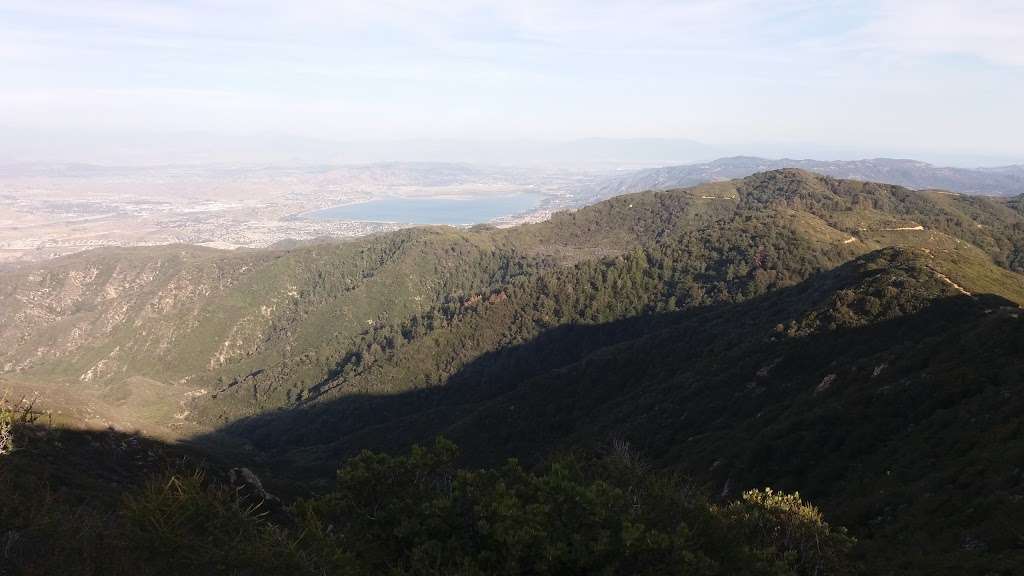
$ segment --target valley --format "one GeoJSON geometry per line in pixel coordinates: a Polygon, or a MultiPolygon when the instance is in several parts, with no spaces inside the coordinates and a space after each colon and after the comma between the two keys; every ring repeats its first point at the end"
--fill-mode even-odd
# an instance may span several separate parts
{"type": "Polygon", "coordinates": [[[222,249],[259,248],[328,239],[350,238],[422,224],[510,226],[545,220],[557,211],[576,209],[610,196],[647,190],[670,189],[748,176],[759,171],[784,168],[808,169],[837,177],[982,195],[1013,196],[1024,192],[1024,171],[1018,166],[970,169],[941,167],[909,160],[882,159],[832,162],[735,157],[698,164],[639,169],[600,164],[584,168],[484,166],[435,162],[396,162],[356,165],[196,165],[134,167],[20,164],[0,165],[0,266],[48,259],[95,248],[188,244],[222,249]]]}
{"type": "Polygon", "coordinates": [[[415,227],[346,240],[236,251],[181,245],[99,249],[18,267],[0,276],[0,381],[12,398],[34,398],[41,413],[65,426],[155,437],[224,464],[252,468],[268,484],[290,493],[323,493],[338,467],[369,448],[389,455],[442,436],[458,444],[465,465],[490,469],[511,456],[532,467],[573,450],[601,451],[611,438],[626,443],[659,470],[672,470],[722,500],[764,485],[808,496],[857,539],[871,566],[940,572],[950,566],[998,567],[1021,559],[1017,541],[1000,527],[1019,506],[1024,481],[1011,465],[1024,448],[1017,433],[1024,362],[1024,205],[1019,198],[968,196],[828,177],[786,168],[683,189],[626,194],[539,222],[510,227],[415,227]]]}
{"type": "Polygon", "coordinates": [[[310,213],[342,206],[361,206],[371,201],[425,201],[430,198],[446,198],[479,203],[484,212],[471,214],[468,220],[435,223],[468,224],[493,222],[506,225],[543,219],[553,211],[574,204],[574,190],[584,182],[596,180],[595,173],[550,169],[491,168],[439,163],[390,163],[346,166],[222,166],[214,165],[131,167],[8,165],[0,168],[0,264],[39,261],[94,248],[188,244],[227,249],[268,247],[277,243],[351,237],[392,230],[416,223],[414,215],[382,223],[379,218],[353,217],[311,217],[310,213]],[[528,194],[533,201],[509,204],[509,200],[528,194]]]}

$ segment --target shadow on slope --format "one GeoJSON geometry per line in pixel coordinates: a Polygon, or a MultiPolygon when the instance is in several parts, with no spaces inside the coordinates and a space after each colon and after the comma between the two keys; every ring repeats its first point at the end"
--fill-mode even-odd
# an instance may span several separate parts
{"type": "MultiPolygon", "coordinates": [[[[462,445],[470,464],[490,464],[514,455],[536,464],[548,453],[605,443],[609,436],[625,438],[660,466],[683,471],[723,497],[763,484],[803,492],[863,540],[862,554],[891,571],[1011,573],[1024,557],[1024,541],[1015,520],[1023,512],[1024,481],[1018,463],[1024,459],[1024,395],[1024,323],[1015,304],[995,296],[960,296],[904,251],[890,250],[870,255],[793,287],[745,303],[629,319],[608,324],[558,327],[523,345],[482,355],[437,387],[392,396],[349,396],[300,410],[273,412],[239,422],[193,442],[216,449],[217,458],[236,464],[257,461],[268,476],[309,481],[329,478],[345,458],[366,447],[397,450],[442,432],[462,445]],[[224,442],[240,438],[260,449],[246,453],[223,450],[224,442]]],[[[76,487],[87,501],[90,493],[117,494],[168,461],[157,455],[150,464],[149,441],[115,434],[67,433],[64,447],[38,453],[55,485],[76,487]]],[[[35,481],[30,469],[19,478],[35,481]]]]}
{"type": "Polygon", "coordinates": [[[273,412],[236,422],[196,442],[212,446],[240,438],[255,446],[263,465],[314,485],[332,476],[338,462],[364,449],[395,450],[441,433],[459,443],[471,464],[493,464],[512,455],[536,463],[552,452],[601,444],[611,437],[624,437],[658,465],[681,469],[723,497],[761,484],[803,492],[868,542],[866,552],[909,569],[919,566],[1000,569],[1023,559],[1024,537],[1013,521],[1024,503],[1024,476],[1015,462],[1024,461],[1024,321],[1017,305],[996,295],[960,295],[904,250],[884,250],[756,300],[677,313],[638,317],[602,325],[573,325],[551,329],[527,344],[484,354],[435,387],[392,395],[351,395],[302,409],[273,412]]]}
{"type": "Polygon", "coordinates": [[[853,542],[842,528],[832,529],[815,507],[795,496],[769,490],[753,491],[725,504],[714,503],[677,473],[648,469],[625,444],[603,454],[569,454],[529,471],[514,463],[495,469],[470,470],[456,468],[457,447],[442,439],[398,457],[367,453],[343,463],[332,491],[285,504],[266,494],[248,471],[231,471],[227,479],[169,457],[179,449],[111,431],[97,433],[36,427],[22,422],[16,428],[19,450],[0,459],[0,574],[112,574],[288,574],[292,576],[334,574],[726,574],[854,574],[849,552],[853,542]],[[173,461],[166,470],[134,478],[162,455],[173,461]],[[104,461],[90,466],[88,456],[104,461]],[[117,481],[106,485],[112,472],[117,481]]]}
{"type": "MultiPolygon", "coordinates": [[[[679,313],[643,316],[601,325],[571,325],[550,329],[526,344],[483,354],[447,379],[444,384],[394,395],[352,395],[298,409],[276,411],[234,422],[197,442],[216,445],[224,439],[241,438],[280,462],[282,458],[294,464],[300,476],[316,477],[331,471],[332,462],[365,448],[396,449],[443,432],[457,439],[474,461],[492,463],[512,454],[529,460],[570,439],[574,442],[602,439],[609,434],[634,433],[632,440],[650,454],[675,462],[683,460],[676,447],[694,435],[708,435],[715,424],[732,427],[777,402],[810,394],[839,365],[852,373],[835,375],[825,388],[894,362],[886,359],[931,352],[938,336],[965,330],[991,311],[1016,306],[995,296],[948,297],[949,292],[936,278],[903,278],[901,289],[884,301],[851,289],[875,290],[872,279],[891,287],[895,281],[889,268],[865,269],[866,258],[822,274],[803,283],[742,304],[711,307],[679,313]]],[[[882,382],[896,378],[896,368],[868,377],[882,382]]],[[[925,365],[906,366],[906,374],[921,370],[925,365]]],[[[891,259],[902,251],[885,251],[891,259]]],[[[912,275],[932,273],[914,268],[912,275]]]]}

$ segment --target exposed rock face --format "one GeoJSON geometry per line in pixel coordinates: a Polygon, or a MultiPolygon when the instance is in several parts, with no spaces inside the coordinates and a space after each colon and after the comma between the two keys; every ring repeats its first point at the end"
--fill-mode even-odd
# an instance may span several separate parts
{"type": "Polygon", "coordinates": [[[117,357],[137,357],[151,351],[169,351],[201,323],[202,312],[210,298],[228,287],[239,278],[239,266],[228,259],[221,261],[200,249],[157,250],[145,254],[138,250],[91,253],[65,260],[25,274],[8,274],[0,279],[0,343],[4,344],[0,357],[9,359],[10,371],[21,372],[40,366],[60,362],[67,373],[84,381],[99,380],[123,371],[127,365],[117,357]]]}
{"type": "Polygon", "coordinates": [[[433,308],[458,289],[480,294],[492,283],[522,266],[503,262],[539,259],[479,245],[472,236],[451,230],[420,229],[354,242],[314,245],[286,251],[232,252],[181,246],[98,250],[0,274],[0,371],[22,381],[62,387],[80,397],[103,395],[121,402],[126,382],[137,376],[169,388],[155,393],[169,402],[144,407],[139,417],[165,424],[211,426],[290,402],[302,388],[324,379],[334,362],[352,352],[348,345],[366,334],[433,308]],[[219,391],[204,397],[183,395],[198,388],[219,391]],[[200,405],[217,403],[205,412],[200,405]]]}

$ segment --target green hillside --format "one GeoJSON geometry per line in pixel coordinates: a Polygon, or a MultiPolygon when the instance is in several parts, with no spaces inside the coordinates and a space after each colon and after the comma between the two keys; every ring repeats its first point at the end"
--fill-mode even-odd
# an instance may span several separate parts
{"type": "Polygon", "coordinates": [[[539,470],[577,450],[599,452],[612,441],[629,442],[656,470],[686,476],[716,506],[763,485],[801,494],[859,540],[852,551],[871,573],[1013,573],[1024,561],[1024,538],[1015,519],[1023,513],[1024,481],[1017,463],[1024,459],[1024,319],[1024,202],[829,178],[797,170],[782,170],[688,189],[625,195],[539,223],[507,229],[420,228],[344,242],[234,253],[183,247],[95,251],[0,275],[0,384],[18,394],[40,392],[40,404],[67,421],[116,426],[181,440],[219,462],[244,463],[282,493],[328,492],[337,466],[367,448],[393,453],[443,434],[460,445],[466,467],[496,471],[510,455],[539,470]]]}
{"type": "Polygon", "coordinates": [[[195,452],[112,431],[90,432],[49,429],[22,421],[15,428],[16,451],[0,456],[0,530],[4,537],[1,571],[21,575],[90,575],[265,574],[273,576],[394,574],[398,575],[637,574],[804,576],[853,573],[857,561],[849,553],[854,542],[842,528],[832,528],[818,509],[798,496],[767,489],[751,490],[730,500],[713,500],[677,473],[652,470],[622,441],[599,454],[565,454],[530,470],[512,459],[493,469],[459,468],[457,447],[442,439],[399,456],[365,452],[341,465],[334,486],[316,495],[286,503],[266,491],[248,470],[219,468],[202,463],[195,452]]]}

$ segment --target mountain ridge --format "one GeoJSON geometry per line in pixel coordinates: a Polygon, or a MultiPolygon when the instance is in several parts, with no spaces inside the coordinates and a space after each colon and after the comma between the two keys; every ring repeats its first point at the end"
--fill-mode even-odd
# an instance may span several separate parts
{"type": "Polygon", "coordinates": [[[752,156],[723,157],[709,162],[646,169],[611,178],[597,185],[588,197],[598,199],[631,192],[692,186],[705,182],[745,177],[758,172],[788,168],[798,168],[835,177],[899,185],[917,189],[938,189],[967,194],[985,194],[1001,196],[1014,196],[1024,193],[1024,165],[1013,165],[972,169],[936,166],[925,162],[908,159],[878,158],[858,160],[824,161],[807,159],[771,159],[752,156]]]}
{"type": "MultiPolygon", "coordinates": [[[[619,197],[577,212],[556,214],[549,222],[502,230],[413,229],[361,240],[272,251],[222,252],[184,247],[95,251],[7,274],[0,282],[0,297],[5,303],[0,336],[6,344],[0,365],[6,379],[73,380],[119,398],[127,392],[106,390],[120,378],[134,375],[167,382],[175,387],[174,414],[198,412],[176,404],[204,404],[244,382],[276,379],[266,407],[286,404],[348,365],[357,366],[374,346],[388,348],[457,315],[476,299],[493,299],[523,283],[539,290],[538,278],[559,285],[575,274],[594,275],[595,286],[608,281],[607,273],[628,274],[626,268],[664,259],[669,268],[654,273],[632,304],[588,303],[590,322],[643,312],[647,306],[686,306],[759,293],[887,245],[906,245],[955,256],[963,261],[946,263],[945,275],[970,292],[1003,289],[1013,298],[1015,282],[1005,275],[1024,270],[1020,208],[1011,201],[910,191],[898,187],[838,180],[789,169],[689,189],[619,197]],[[764,268],[767,249],[783,259],[764,268]],[[676,265],[696,258],[697,268],[676,265]],[[970,273],[948,268],[963,264],[971,269],[970,273]],[[795,250],[807,261],[785,255],[795,250]],[[982,265],[989,258],[998,266],[982,265]]],[[[166,425],[190,427],[189,421],[174,417],[166,425]]]]}
{"type": "Polygon", "coordinates": [[[64,421],[129,428],[174,438],[217,459],[253,468],[271,485],[316,492],[328,490],[337,465],[368,447],[392,453],[442,434],[460,443],[466,462],[492,467],[511,455],[535,465],[565,450],[595,449],[618,437],[646,455],[654,465],[686,475],[711,494],[730,495],[766,485],[808,494],[855,535],[877,573],[962,573],[966,566],[1001,574],[1020,559],[1020,542],[1002,527],[1024,496],[1024,478],[1009,465],[1024,448],[1019,438],[1024,358],[1024,215],[1019,198],[978,197],[837,178],[789,168],[688,188],[626,194],[537,223],[507,229],[424,227],[344,242],[232,253],[178,246],[86,252],[0,275],[0,384],[16,393],[37,390],[64,421]]]}

